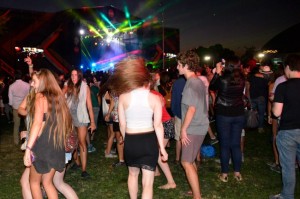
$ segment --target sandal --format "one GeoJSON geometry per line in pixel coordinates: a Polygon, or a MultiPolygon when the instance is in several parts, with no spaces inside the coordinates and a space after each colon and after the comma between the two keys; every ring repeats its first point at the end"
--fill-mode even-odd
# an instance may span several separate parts
{"type": "Polygon", "coordinates": [[[219,174],[218,177],[222,182],[228,182],[228,176],[225,176],[225,177],[221,174],[219,174]]]}
{"type": "Polygon", "coordinates": [[[193,197],[193,192],[191,190],[186,192],[183,194],[188,197],[193,197]]]}
{"type": "Polygon", "coordinates": [[[242,181],[242,176],[240,175],[235,175],[234,177],[238,182],[242,181]]]}
{"type": "Polygon", "coordinates": [[[174,183],[169,183],[158,187],[158,189],[162,189],[166,190],[171,189],[175,189],[176,188],[176,184],[174,183]]]}

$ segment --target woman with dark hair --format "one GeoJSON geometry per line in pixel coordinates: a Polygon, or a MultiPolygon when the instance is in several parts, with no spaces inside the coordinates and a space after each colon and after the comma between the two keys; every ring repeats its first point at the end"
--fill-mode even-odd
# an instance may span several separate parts
{"type": "Polygon", "coordinates": [[[159,96],[155,95],[150,92],[150,74],[146,68],[144,60],[138,57],[130,57],[123,60],[116,65],[114,73],[109,79],[111,90],[112,92],[119,96],[119,101],[118,108],[120,131],[124,140],[124,151],[125,161],[129,169],[128,184],[129,194],[131,199],[136,199],[138,196],[138,178],[141,168],[142,172],[142,182],[143,186],[142,199],[149,198],[153,198],[153,187],[154,175],[159,155],[162,155],[161,159],[165,162],[168,158],[168,155],[164,147],[163,138],[164,140],[164,134],[162,122],[162,105],[159,96]]]}
{"type": "Polygon", "coordinates": [[[81,71],[77,69],[71,70],[71,77],[67,83],[67,89],[66,93],[68,106],[70,110],[72,117],[74,126],[77,131],[79,140],[80,156],[80,162],[77,154],[75,150],[74,156],[77,166],[81,163],[82,171],[81,176],[85,178],[90,176],[86,171],[87,161],[87,148],[86,139],[89,122],[90,124],[89,130],[90,128],[92,133],[96,128],[94,117],[93,109],[91,99],[90,89],[86,82],[83,81],[83,75],[81,71]]]}
{"type": "Polygon", "coordinates": [[[217,96],[215,105],[216,125],[220,146],[221,175],[219,175],[219,179],[224,182],[228,182],[229,162],[231,156],[233,160],[234,177],[237,181],[241,181],[242,177],[240,172],[241,168],[242,158],[240,142],[242,130],[244,126],[245,119],[244,114],[244,109],[243,94],[245,86],[245,79],[241,69],[239,60],[235,58],[231,60],[228,60],[225,67],[223,66],[221,62],[217,63],[216,67],[216,71],[212,80],[211,80],[209,88],[212,90],[217,91],[217,96]]]}

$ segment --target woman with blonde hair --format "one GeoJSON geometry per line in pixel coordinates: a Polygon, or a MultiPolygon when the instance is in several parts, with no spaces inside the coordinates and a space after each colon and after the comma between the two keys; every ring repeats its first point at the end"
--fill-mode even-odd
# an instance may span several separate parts
{"type": "Polygon", "coordinates": [[[164,146],[163,140],[164,136],[162,121],[162,105],[159,96],[150,93],[149,85],[151,77],[145,66],[143,58],[131,56],[123,60],[116,65],[115,70],[109,81],[110,90],[120,96],[118,109],[120,129],[122,135],[124,139],[124,151],[125,161],[129,169],[128,184],[129,194],[131,199],[136,199],[138,196],[138,178],[141,168],[142,172],[142,185],[143,189],[142,194],[142,199],[153,197],[153,189],[154,173],[157,163],[159,153],[162,157],[161,160],[165,161],[169,158],[164,146]]]}
{"type": "Polygon", "coordinates": [[[65,167],[65,149],[64,144],[67,133],[71,131],[72,125],[72,120],[62,92],[53,74],[48,69],[42,69],[38,72],[33,73],[31,85],[35,91],[36,95],[31,100],[27,102],[28,106],[28,116],[34,119],[29,123],[30,135],[26,148],[24,158],[24,165],[28,167],[30,166],[30,186],[33,198],[42,198],[40,186],[41,180],[47,195],[49,199],[54,198],[59,198],[56,189],[53,184],[53,178],[56,171],[62,172],[65,167]]]}

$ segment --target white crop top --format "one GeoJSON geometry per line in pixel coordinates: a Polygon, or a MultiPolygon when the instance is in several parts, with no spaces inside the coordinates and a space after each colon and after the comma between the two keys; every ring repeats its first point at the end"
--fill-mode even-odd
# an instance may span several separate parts
{"type": "Polygon", "coordinates": [[[137,89],[139,90],[135,90],[131,91],[131,98],[130,103],[128,107],[125,111],[126,121],[126,127],[132,129],[153,128],[153,110],[150,108],[149,103],[148,97],[150,92],[151,91],[142,89],[144,90],[137,89]]]}

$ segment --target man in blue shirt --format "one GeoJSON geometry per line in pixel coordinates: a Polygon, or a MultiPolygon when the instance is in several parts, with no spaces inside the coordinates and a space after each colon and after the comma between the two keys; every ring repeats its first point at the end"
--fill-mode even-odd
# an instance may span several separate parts
{"type": "Polygon", "coordinates": [[[178,164],[179,164],[180,158],[181,144],[180,139],[181,119],[181,104],[182,94],[186,81],[183,75],[182,75],[174,82],[172,87],[171,104],[171,110],[174,116],[175,120],[174,119],[175,130],[176,150],[176,156],[175,163],[178,164]]]}

